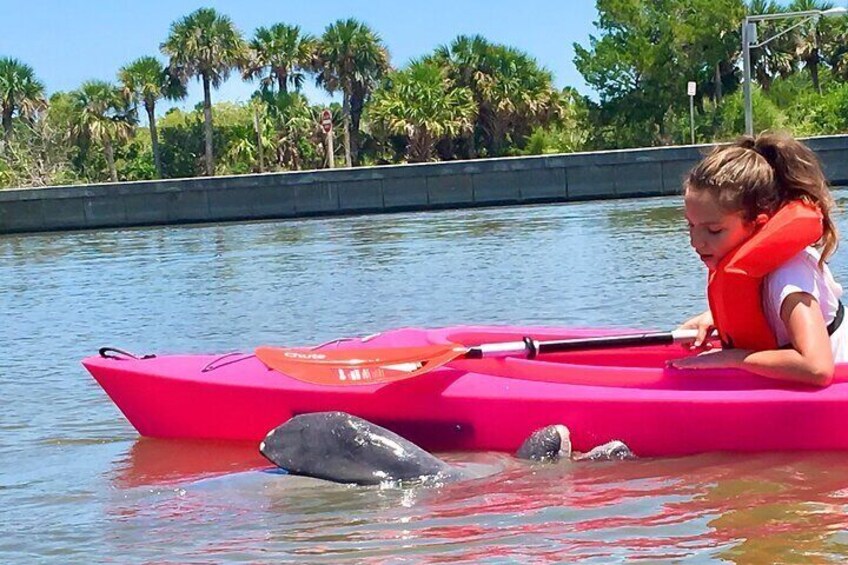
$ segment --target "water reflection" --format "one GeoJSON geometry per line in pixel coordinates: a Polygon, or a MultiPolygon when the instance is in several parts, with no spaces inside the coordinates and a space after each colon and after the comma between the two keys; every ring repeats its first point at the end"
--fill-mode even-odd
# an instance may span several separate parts
{"type": "MultiPolygon", "coordinates": [[[[848,552],[838,535],[847,528],[844,509],[848,480],[840,471],[848,461],[842,454],[707,455],[682,459],[527,466],[499,454],[449,455],[452,462],[501,471],[487,477],[438,486],[353,487],[258,471],[234,474],[180,484],[177,490],[140,491],[116,501],[110,512],[118,522],[114,530],[118,537],[166,519],[171,525],[166,532],[192,530],[199,525],[214,530],[219,551],[255,559],[276,555],[328,563],[350,557],[362,562],[378,562],[401,555],[426,555],[428,562],[476,562],[503,557],[523,561],[556,556],[557,561],[594,560],[613,563],[636,558],[677,560],[699,555],[699,563],[712,560],[737,563],[776,562],[842,562],[848,552]],[[216,516],[227,524],[216,527],[216,516]]],[[[183,557],[197,557],[201,554],[189,548],[183,557]]]]}
{"type": "Polygon", "coordinates": [[[218,475],[266,468],[270,465],[258,452],[258,446],[252,442],[230,442],[169,440],[150,438],[138,438],[132,445],[126,454],[116,461],[111,471],[113,484],[119,488],[175,484],[192,482],[218,475]]]}

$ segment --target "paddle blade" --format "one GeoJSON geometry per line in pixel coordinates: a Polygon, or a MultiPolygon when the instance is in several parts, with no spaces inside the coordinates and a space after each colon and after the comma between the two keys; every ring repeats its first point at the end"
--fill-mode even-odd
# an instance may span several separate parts
{"type": "Polygon", "coordinates": [[[270,368],[298,380],[319,385],[363,385],[387,383],[410,378],[437,368],[466,353],[467,349],[461,345],[448,344],[414,347],[407,347],[317,350],[306,348],[282,348],[263,346],[255,350],[257,358],[270,368]]]}

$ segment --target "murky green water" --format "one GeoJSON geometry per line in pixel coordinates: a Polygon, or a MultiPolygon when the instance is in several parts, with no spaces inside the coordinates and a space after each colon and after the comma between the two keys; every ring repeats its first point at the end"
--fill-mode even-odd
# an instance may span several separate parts
{"type": "MultiPolygon", "coordinates": [[[[689,247],[678,198],[641,200],[234,225],[105,231],[0,238],[0,357],[4,369],[0,377],[0,562],[239,563],[356,561],[377,563],[462,562],[474,563],[644,560],[648,562],[843,562],[848,554],[848,454],[705,455],[691,458],[529,468],[500,454],[450,455],[450,460],[476,469],[504,469],[491,477],[435,488],[350,488],[267,472],[254,446],[141,440],[78,362],[104,344],[145,352],[221,352],[249,348],[259,343],[304,344],[400,326],[492,323],[669,328],[704,305],[704,271],[689,247]]],[[[848,282],[848,252],[843,250],[831,265],[839,279],[848,282]]]]}

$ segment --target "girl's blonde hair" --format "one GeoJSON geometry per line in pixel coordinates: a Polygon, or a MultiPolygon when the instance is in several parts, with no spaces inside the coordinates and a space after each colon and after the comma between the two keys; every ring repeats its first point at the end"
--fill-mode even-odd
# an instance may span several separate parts
{"type": "Polygon", "coordinates": [[[827,181],[818,158],[806,145],[788,135],[780,133],[765,133],[756,137],[744,136],[730,144],[716,147],[686,175],[684,191],[707,191],[715,197],[722,209],[728,212],[741,212],[745,221],[752,221],[762,212],[770,216],[789,201],[800,200],[818,206],[823,215],[823,236],[815,246],[821,250],[822,262],[832,255],[838,244],[838,232],[831,216],[834,203],[827,181]]]}

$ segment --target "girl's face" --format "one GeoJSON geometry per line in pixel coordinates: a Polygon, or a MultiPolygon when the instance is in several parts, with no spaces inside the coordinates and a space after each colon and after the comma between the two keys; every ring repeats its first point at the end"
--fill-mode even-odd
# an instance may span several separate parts
{"type": "Polygon", "coordinates": [[[761,214],[753,221],[745,221],[741,212],[727,212],[722,209],[712,194],[705,190],[686,190],[684,201],[685,214],[689,227],[690,243],[708,269],[714,270],[725,255],[740,245],[753,235],[759,226],[765,223],[769,217],[765,214],[761,214]]]}

